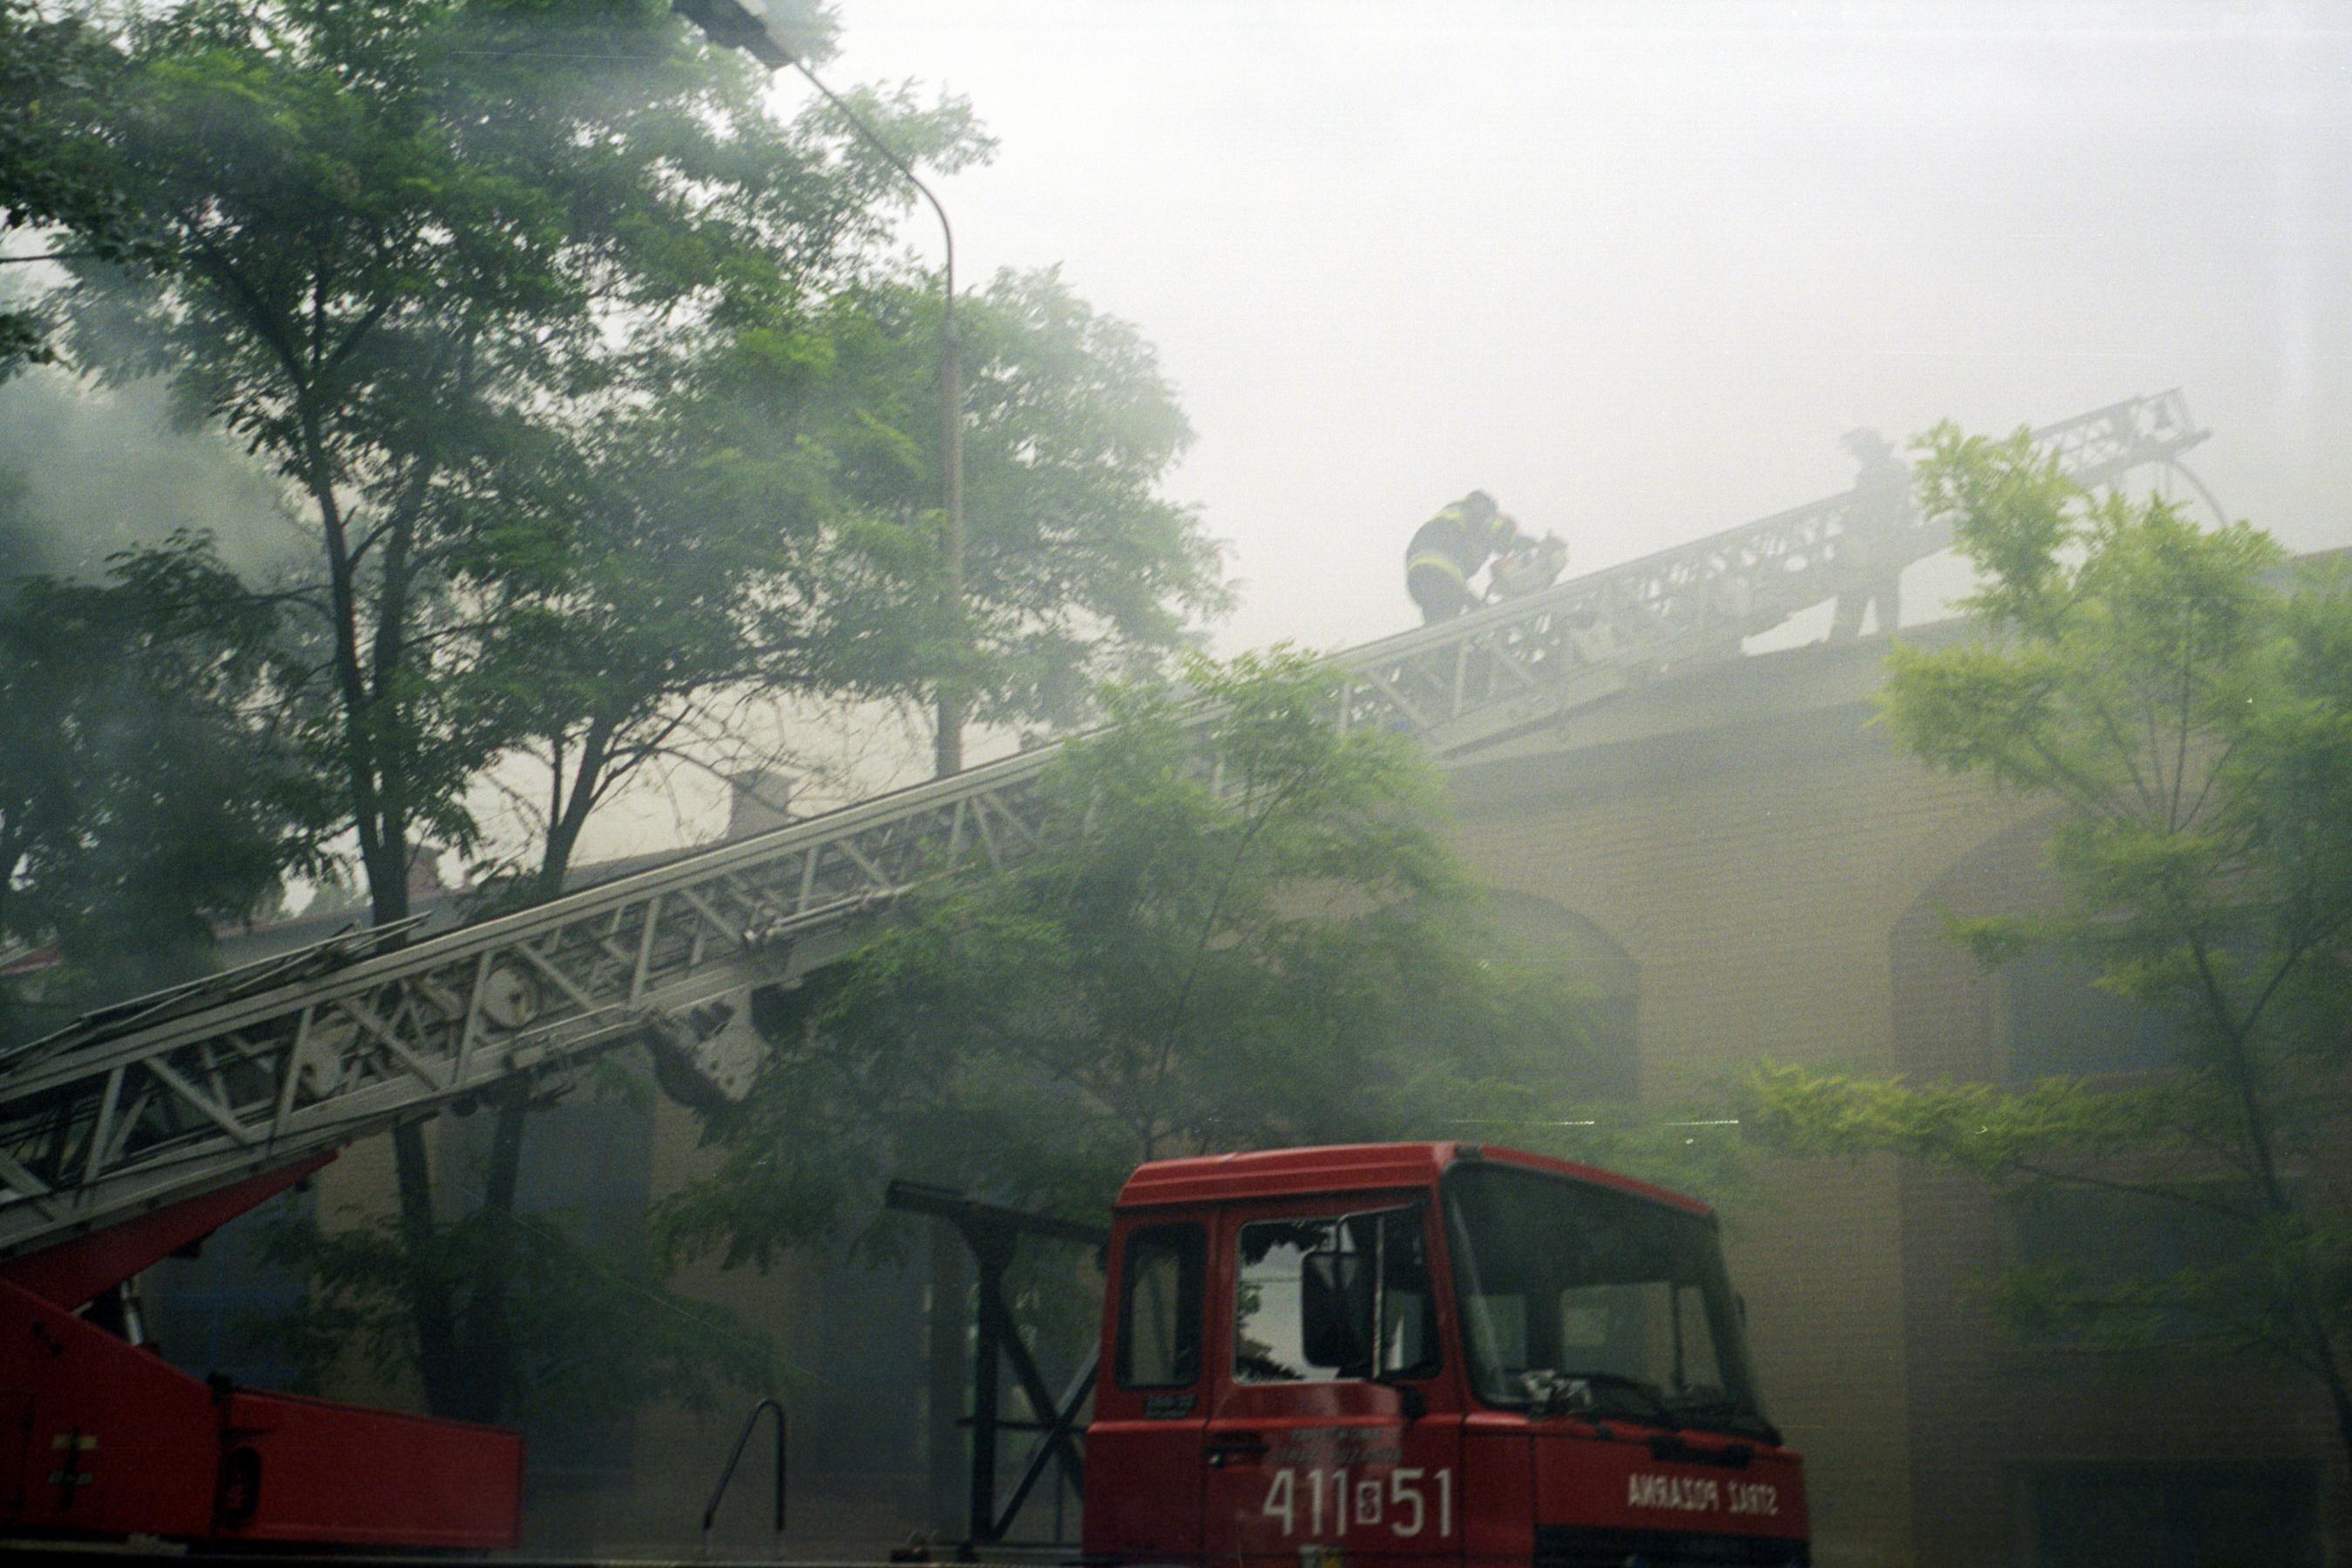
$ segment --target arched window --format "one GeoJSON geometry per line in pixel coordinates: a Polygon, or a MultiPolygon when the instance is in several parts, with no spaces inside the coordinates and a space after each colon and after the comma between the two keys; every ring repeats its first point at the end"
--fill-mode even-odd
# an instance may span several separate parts
{"type": "Polygon", "coordinates": [[[1998,1039],[2002,1069],[2010,1079],[2026,1081],[2052,1076],[2091,1076],[2143,1071],[2172,1064],[2179,1053],[2179,1026],[2174,1018],[2097,987],[2095,968],[2080,957],[2053,948],[2030,950],[1997,971],[1995,988],[1998,1039]]]}
{"type": "Polygon", "coordinates": [[[2054,946],[2036,946],[1989,973],[1947,933],[1948,918],[2032,915],[2062,908],[2063,892],[2047,862],[2047,841],[2057,818],[2044,816],[2020,824],[1979,845],[1934,881],[1896,922],[1891,936],[1895,1061],[1907,1073],[2023,1083],[2053,1076],[2091,1077],[2147,1071],[2173,1064],[2183,1047],[2178,1019],[2100,988],[2095,966],[2078,954],[2054,946]]]}
{"type": "Polygon", "coordinates": [[[1632,956],[1598,924],[1541,897],[1496,890],[1488,895],[1488,911],[1504,934],[1538,962],[1555,964],[1587,993],[1590,1036],[1584,1053],[1595,1098],[1632,1100],[1639,1089],[1638,1019],[1639,969],[1632,956]]]}

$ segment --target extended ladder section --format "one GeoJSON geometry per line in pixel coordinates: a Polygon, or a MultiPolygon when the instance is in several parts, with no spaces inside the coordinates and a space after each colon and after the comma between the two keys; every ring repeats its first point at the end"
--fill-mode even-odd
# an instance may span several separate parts
{"type": "MultiPolygon", "coordinates": [[[[104,1014],[0,1058],[0,1258],[26,1253],[334,1147],[626,1038],[646,1038],[725,1094],[740,1094],[758,1058],[740,1019],[751,987],[784,984],[842,955],[876,914],[914,885],[977,864],[1007,865],[1037,843],[1049,746],[698,854],[507,917],[400,948],[366,932],[104,1014]]],[[[1340,723],[1407,731],[1448,761],[1559,721],[1581,708],[1681,666],[1738,655],[1741,640],[1825,599],[1868,586],[1949,542],[1948,521],[1885,516],[1847,494],[1344,654],[1340,723]]],[[[2135,467],[2171,462],[2200,438],[2178,392],[2116,405],[2035,432],[2068,474],[2087,487],[2113,482],[2135,467]]]]}
{"type": "MultiPolygon", "coordinates": [[[[1887,514],[1877,499],[1849,491],[1566,583],[1485,611],[1350,650],[1337,660],[1349,674],[1341,720],[1412,732],[1445,761],[1464,758],[1512,737],[1557,723],[1587,705],[1680,667],[1738,655],[1742,642],[1825,600],[1861,592],[1951,543],[1950,519],[1887,514]]],[[[2089,489],[2115,483],[2137,468],[2170,465],[2204,438],[2178,390],[2100,409],[2033,431],[2034,441],[2075,482],[2089,489]]]]}

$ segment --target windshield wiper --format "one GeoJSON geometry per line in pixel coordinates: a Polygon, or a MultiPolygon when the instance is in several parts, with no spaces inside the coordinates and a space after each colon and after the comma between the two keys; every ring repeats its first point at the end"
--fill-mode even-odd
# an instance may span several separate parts
{"type": "Polygon", "coordinates": [[[1682,1416],[1699,1426],[1715,1426],[1760,1436],[1776,1447],[1781,1446],[1781,1434],[1769,1420],[1742,1402],[1722,1394],[1673,1399],[1671,1408],[1682,1416]]]}
{"type": "Polygon", "coordinates": [[[1604,1371],[1532,1371],[1523,1375],[1537,1415],[1545,1415],[1566,1413],[1590,1415],[1592,1394],[1603,1390],[1635,1394],[1667,1429],[1679,1430],[1681,1424],[1675,1411],[1654,1384],[1624,1375],[1604,1371]],[[1573,1403],[1581,1392],[1583,1398],[1582,1409],[1573,1403]]]}

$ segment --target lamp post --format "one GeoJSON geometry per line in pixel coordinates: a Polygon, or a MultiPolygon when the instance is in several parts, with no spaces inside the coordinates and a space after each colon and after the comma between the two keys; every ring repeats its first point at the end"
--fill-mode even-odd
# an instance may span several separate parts
{"type": "MultiPolygon", "coordinates": [[[[803,47],[778,16],[771,0],[675,0],[674,9],[696,24],[716,43],[745,51],[772,69],[793,68],[834,107],[858,134],[915,188],[940,221],[945,248],[941,369],[941,470],[945,536],[942,546],[943,595],[957,654],[963,650],[965,540],[962,499],[962,404],[960,346],[955,326],[954,245],[951,226],[940,202],[904,159],[811,69],[803,47]]],[[[950,671],[938,686],[935,739],[935,776],[945,777],[961,772],[967,703],[960,671],[950,671]]]]}

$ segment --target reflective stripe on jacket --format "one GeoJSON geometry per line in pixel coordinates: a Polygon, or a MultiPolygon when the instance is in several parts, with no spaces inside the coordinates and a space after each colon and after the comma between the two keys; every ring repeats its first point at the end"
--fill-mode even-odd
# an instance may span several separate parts
{"type": "Polygon", "coordinates": [[[1452,554],[1443,550],[1431,549],[1407,554],[1406,564],[1408,580],[1424,573],[1436,573],[1454,583],[1466,586],[1468,574],[1452,554]]]}
{"type": "Polygon", "coordinates": [[[1509,525],[1498,515],[1484,525],[1469,521],[1457,503],[1447,507],[1415,531],[1407,548],[1406,562],[1408,573],[1417,566],[1441,564],[1454,578],[1465,581],[1476,572],[1510,534],[1509,525]]]}

